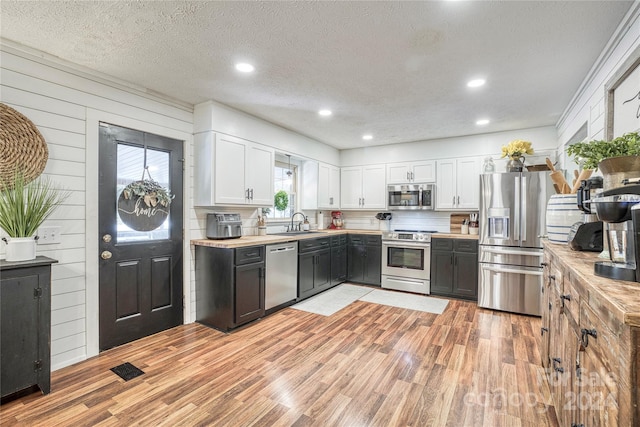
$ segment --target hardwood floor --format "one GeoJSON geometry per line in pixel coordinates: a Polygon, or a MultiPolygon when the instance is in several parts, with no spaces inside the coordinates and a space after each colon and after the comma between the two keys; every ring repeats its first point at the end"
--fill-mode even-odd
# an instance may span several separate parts
{"type": "Polygon", "coordinates": [[[198,324],[184,325],[102,353],[96,357],[52,373],[52,393],[46,396],[36,393],[0,406],[0,425],[85,426],[154,426],[158,425],[243,426],[556,426],[557,422],[539,361],[538,338],[541,319],[479,309],[472,303],[452,300],[443,314],[438,315],[358,301],[328,318],[288,308],[230,334],[225,334],[198,324]],[[128,361],[146,373],[125,383],[110,368],[128,361]]]}

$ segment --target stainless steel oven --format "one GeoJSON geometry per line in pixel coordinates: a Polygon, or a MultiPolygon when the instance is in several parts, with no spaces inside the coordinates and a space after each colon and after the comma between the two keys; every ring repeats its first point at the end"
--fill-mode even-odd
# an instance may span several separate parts
{"type": "Polygon", "coordinates": [[[382,248],[382,287],[390,289],[426,294],[430,294],[430,270],[431,232],[420,232],[404,230],[383,233],[382,248]]]}
{"type": "Polygon", "coordinates": [[[401,185],[388,185],[387,194],[388,192],[387,204],[389,210],[433,210],[435,202],[435,186],[432,184],[405,184],[401,185]]]}

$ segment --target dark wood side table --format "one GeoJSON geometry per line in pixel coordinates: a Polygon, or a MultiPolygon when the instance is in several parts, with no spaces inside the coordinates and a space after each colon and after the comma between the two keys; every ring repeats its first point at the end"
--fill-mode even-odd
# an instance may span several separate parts
{"type": "Polygon", "coordinates": [[[51,289],[51,265],[58,261],[39,255],[35,260],[15,262],[0,260],[0,387],[2,401],[9,400],[14,395],[37,386],[44,394],[50,393],[51,289]]]}

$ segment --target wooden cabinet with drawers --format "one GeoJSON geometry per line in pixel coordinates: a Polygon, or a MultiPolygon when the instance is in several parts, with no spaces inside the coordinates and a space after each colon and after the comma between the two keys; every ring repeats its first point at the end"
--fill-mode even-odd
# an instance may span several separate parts
{"type": "Polygon", "coordinates": [[[640,317],[640,284],[607,279],[593,275],[593,263],[596,259],[592,253],[573,252],[563,246],[546,243],[544,261],[544,282],[542,288],[543,306],[541,336],[541,361],[545,369],[560,426],[640,426],[640,317]]]}

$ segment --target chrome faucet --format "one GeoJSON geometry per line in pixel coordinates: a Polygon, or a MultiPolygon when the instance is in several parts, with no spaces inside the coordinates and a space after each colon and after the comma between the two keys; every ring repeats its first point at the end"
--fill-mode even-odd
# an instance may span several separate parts
{"type": "MultiPolygon", "coordinates": [[[[288,231],[295,231],[294,226],[294,217],[299,214],[303,216],[304,219],[305,217],[304,213],[300,212],[296,212],[292,215],[291,219],[291,223],[290,227],[288,231]]],[[[300,224],[302,224],[302,221],[298,223],[298,231],[300,231],[300,224]]]]}

